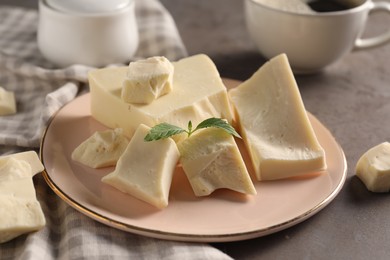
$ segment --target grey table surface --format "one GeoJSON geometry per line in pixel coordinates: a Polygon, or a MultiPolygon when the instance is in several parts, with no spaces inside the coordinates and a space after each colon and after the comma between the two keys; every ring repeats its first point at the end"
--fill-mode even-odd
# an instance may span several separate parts
{"type": "MultiPolygon", "coordinates": [[[[390,44],[377,48],[348,54],[345,58],[316,75],[296,77],[306,109],[316,116],[331,132],[344,150],[348,165],[348,174],[344,187],[336,198],[326,207],[317,214],[305,221],[285,230],[263,237],[243,241],[211,244],[237,259],[390,259],[390,194],[377,194],[369,192],[355,175],[355,165],[360,156],[371,147],[385,141],[390,141],[390,44]]],[[[161,0],[175,20],[184,42],[190,54],[205,53],[213,59],[223,77],[245,80],[266,61],[257,51],[246,31],[242,0],[161,0]]],[[[371,16],[366,35],[371,35],[389,29],[390,18],[380,14],[371,16]]],[[[36,8],[36,1],[20,0],[0,0],[0,5],[15,5],[36,8]]]]}

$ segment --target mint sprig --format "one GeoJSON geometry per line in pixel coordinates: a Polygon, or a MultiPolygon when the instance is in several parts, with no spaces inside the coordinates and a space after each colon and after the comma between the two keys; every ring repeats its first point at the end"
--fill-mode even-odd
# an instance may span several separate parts
{"type": "Polygon", "coordinates": [[[208,118],[197,125],[196,129],[193,129],[191,120],[188,123],[187,130],[177,126],[171,124],[165,123],[161,123],[151,128],[151,129],[144,139],[146,141],[151,141],[163,139],[170,137],[177,134],[186,133],[189,138],[195,131],[202,129],[210,127],[214,127],[219,128],[236,137],[241,138],[241,137],[236,131],[229,123],[222,119],[218,118],[208,118]]]}
{"type": "Polygon", "coordinates": [[[160,123],[152,128],[149,132],[144,138],[145,141],[150,141],[162,139],[167,138],[171,136],[185,132],[186,130],[183,129],[174,125],[173,125],[166,123],[160,123]]]}

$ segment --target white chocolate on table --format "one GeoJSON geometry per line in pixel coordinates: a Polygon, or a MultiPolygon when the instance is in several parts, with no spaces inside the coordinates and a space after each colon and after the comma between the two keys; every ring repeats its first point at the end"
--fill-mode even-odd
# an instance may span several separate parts
{"type": "Polygon", "coordinates": [[[0,243],[6,242],[16,237],[29,232],[38,230],[44,227],[46,223],[45,217],[37,198],[32,177],[39,172],[43,171],[44,168],[37,155],[34,151],[29,151],[0,157],[0,243]]]}
{"type": "Polygon", "coordinates": [[[356,174],[365,185],[367,189],[373,192],[390,192],[390,142],[384,142],[373,147],[363,154],[358,161],[356,167],[356,174]]]}
{"type": "Polygon", "coordinates": [[[13,92],[11,91],[7,91],[2,87],[0,85],[0,116],[3,116],[15,114],[17,112],[15,96],[13,92]]]}

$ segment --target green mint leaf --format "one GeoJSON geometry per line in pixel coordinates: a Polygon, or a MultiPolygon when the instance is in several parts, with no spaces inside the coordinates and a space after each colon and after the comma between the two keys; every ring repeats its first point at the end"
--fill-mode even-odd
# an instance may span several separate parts
{"type": "Polygon", "coordinates": [[[162,123],[152,127],[148,134],[144,138],[145,141],[151,141],[158,140],[170,137],[174,135],[179,134],[186,132],[188,137],[196,131],[204,128],[213,127],[219,128],[236,137],[241,138],[241,137],[229,123],[222,119],[218,118],[210,118],[203,121],[193,130],[192,122],[190,120],[188,123],[188,130],[185,130],[177,126],[166,123],[162,123]]]}
{"type": "Polygon", "coordinates": [[[241,137],[236,131],[229,123],[222,119],[218,118],[210,118],[205,120],[200,123],[199,124],[193,132],[203,128],[214,127],[222,129],[228,133],[239,138],[241,138],[241,137]]]}
{"type": "Polygon", "coordinates": [[[166,123],[161,123],[151,128],[151,129],[148,134],[144,137],[144,140],[149,142],[150,141],[158,140],[167,138],[174,135],[182,133],[187,131],[177,126],[166,123]]]}

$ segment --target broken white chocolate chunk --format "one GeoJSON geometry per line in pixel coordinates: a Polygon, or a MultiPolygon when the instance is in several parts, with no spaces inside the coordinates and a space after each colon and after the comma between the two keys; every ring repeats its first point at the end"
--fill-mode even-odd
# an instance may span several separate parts
{"type": "Polygon", "coordinates": [[[275,180],[324,170],[326,166],[324,150],[318,141],[307,114],[297,85],[286,55],[282,53],[266,63],[250,78],[235,88],[229,91],[229,96],[236,110],[240,131],[252,161],[258,180],[275,180]]]}
{"type": "Polygon", "coordinates": [[[217,189],[225,188],[242,193],[251,194],[257,194],[233,136],[218,128],[207,128],[196,133],[178,144],[180,155],[180,162],[196,196],[207,196],[217,189]]]}
{"type": "Polygon", "coordinates": [[[170,61],[164,57],[152,57],[147,59],[130,62],[127,74],[127,78],[123,81],[123,85],[121,95],[122,100],[128,103],[135,103],[146,104],[150,103],[161,96],[171,92],[173,84],[173,78],[174,68],[170,61]]]}
{"type": "Polygon", "coordinates": [[[141,123],[151,127],[164,122],[184,128],[187,127],[189,118],[195,126],[207,118],[213,117],[226,119],[231,124],[233,114],[228,100],[227,91],[222,81],[215,65],[210,58],[205,55],[195,55],[178,61],[173,63],[174,67],[174,74],[173,79],[174,89],[169,93],[164,95],[147,105],[131,104],[124,102],[120,97],[123,81],[126,77],[128,67],[113,67],[94,70],[89,73],[89,80],[91,92],[91,113],[94,118],[101,123],[110,128],[114,128],[119,127],[123,128],[125,135],[131,137],[136,129],[141,123]]]}
{"type": "Polygon", "coordinates": [[[13,157],[8,157],[10,158],[0,158],[0,184],[1,186],[1,182],[6,181],[24,178],[31,178],[32,176],[32,170],[30,164],[25,161],[21,160],[19,160],[13,157]]]}
{"type": "MultiPolygon", "coordinates": [[[[22,162],[28,163],[29,166],[31,170],[31,177],[38,173],[43,171],[44,167],[35,151],[25,151],[27,152],[23,152],[2,156],[0,158],[0,175],[7,175],[5,172],[1,172],[1,167],[3,167],[9,163],[9,167],[17,168],[14,170],[22,170],[17,166],[13,166],[14,163],[19,164],[22,162]],[[13,160],[9,161],[7,161],[11,159],[13,160]]],[[[28,173],[24,172],[23,177],[28,173]]],[[[0,176],[0,182],[2,177],[0,176]]]]}
{"type": "Polygon", "coordinates": [[[16,103],[14,93],[10,91],[6,91],[3,87],[0,87],[0,116],[11,115],[16,113],[16,103]]]}
{"type": "Polygon", "coordinates": [[[179,158],[179,152],[175,142],[170,138],[149,142],[143,140],[151,128],[141,124],[137,129],[125,151],[118,161],[115,171],[102,178],[102,181],[112,186],[125,193],[127,193],[160,209],[167,206],[170,188],[174,171],[179,158]]]}
{"type": "Polygon", "coordinates": [[[18,198],[10,196],[0,196],[0,243],[6,242],[16,237],[29,232],[36,231],[44,227],[46,222],[45,218],[39,203],[36,199],[28,199],[18,198]]]}
{"type": "Polygon", "coordinates": [[[41,229],[46,223],[44,215],[37,199],[32,178],[36,173],[43,170],[43,166],[39,160],[37,154],[33,151],[29,151],[0,157],[0,243],[8,241],[22,234],[41,229]]]}
{"type": "Polygon", "coordinates": [[[369,190],[373,192],[390,192],[390,142],[384,142],[370,149],[365,153],[361,157],[358,161],[356,167],[356,175],[360,178],[367,188],[369,190]]]}
{"type": "Polygon", "coordinates": [[[118,128],[117,129],[102,131],[97,131],[91,136],[83,142],[73,151],[72,155],[72,159],[79,162],[92,168],[99,168],[116,165],[119,158],[122,154],[126,148],[129,141],[127,139],[122,133],[122,129],[118,128]]]}

